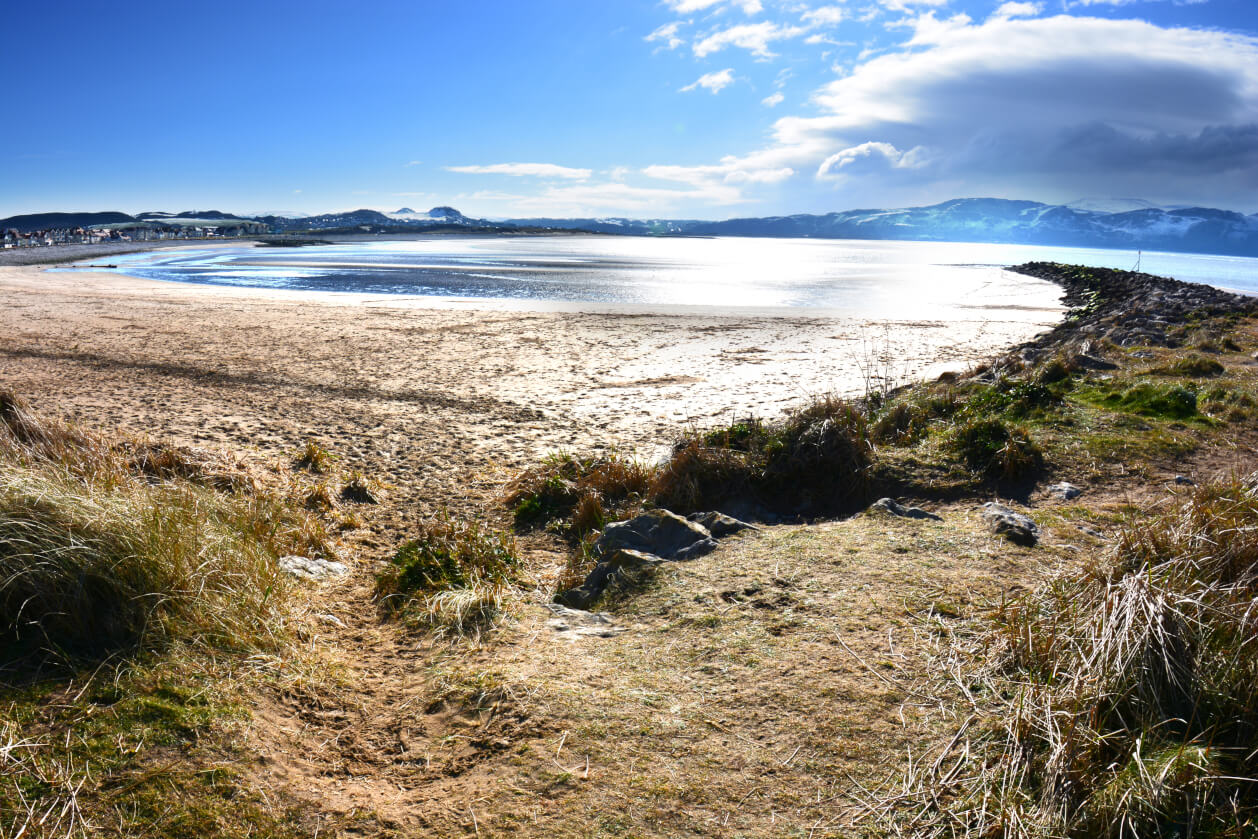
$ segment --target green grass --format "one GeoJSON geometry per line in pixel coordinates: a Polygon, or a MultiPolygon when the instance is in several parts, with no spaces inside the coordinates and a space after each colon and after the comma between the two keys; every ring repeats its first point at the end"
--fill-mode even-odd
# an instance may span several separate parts
{"type": "Polygon", "coordinates": [[[456,631],[474,630],[492,621],[500,612],[510,587],[510,576],[519,564],[518,549],[511,534],[490,528],[474,520],[457,520],[444,513],[421,524],[416,536],[401,546],[385,569],[377,577],[376,598],[389,612],[413,617],[426,624],[456,631]]]}

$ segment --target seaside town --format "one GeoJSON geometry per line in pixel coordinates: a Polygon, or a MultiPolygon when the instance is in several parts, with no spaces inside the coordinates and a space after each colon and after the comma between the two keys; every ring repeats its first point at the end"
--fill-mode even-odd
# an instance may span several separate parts
{"type": "Polygon", "coordinates": [[[4,229],[1,245],[4,249],[42,247],[70,244],[97,244],[107,242],[129,242],[186,239],[230,238],[265,233],[268,226],[259,222],[241,219],[222,220],[180,219],[180,223],[143,221],[112,225],[94,225],[86,227],[61,227],[24,232],[14,228],[4,229]]]}

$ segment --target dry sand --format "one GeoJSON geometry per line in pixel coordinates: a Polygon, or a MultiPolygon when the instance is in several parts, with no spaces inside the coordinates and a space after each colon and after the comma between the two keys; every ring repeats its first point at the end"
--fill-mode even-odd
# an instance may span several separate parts
{"type": "Polygon", "coordinates": [[[227,444],[271,457],[293,452],[308,438],[319,441],[351,467],[395,485],[394,500],[419,508],[482,502],[514,471],[550,451],[615,447],[654,458],[680,429],[753,414],[766,418],[821,392],[861,392],[866,374],[889,374],[900,380],[961,368],[1042,331],[1060,318],[1061,309],[989,309],[966,321],[877,322],[826,315],[785,317],[762,312],[575,307],[563,311],[515,310],[487,302],[276,291],[155,282],[109,273],[0,265],[0,384],[24,395],[42,409],[63,412],[93,426],[141,432],[187,444],[227,444]]]}

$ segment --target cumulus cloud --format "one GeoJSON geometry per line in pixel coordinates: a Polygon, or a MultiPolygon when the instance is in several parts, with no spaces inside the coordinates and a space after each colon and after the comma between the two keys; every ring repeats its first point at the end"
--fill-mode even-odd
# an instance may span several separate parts
{"type": "Polygon", "coordinates": [[[692,46],[693,53],[701,58],[730,46],[742,48],[761,58],[770,58],[775,56],[769,49],[769,44],[774,41],[795,37],[808,31],[805,27],[781,25],[766,21],[752,24],[742,24],[717,31],[695,42],[692,46]]]}
{"type": "Polygon", "coordinates": [[[881,171],[887,168],[917,168],[926,162],[924,149],[920,146],[906,152],[901,151],[891,144],[883,142],[866,142],[836,152],[825,159],[817,169],[817,177],[822,178],[849,175],[861,172],[881,171]]]}
{"type": "Polygon", "coordinates": [[[677,34],[681,24],[675,21],[659,27],[644,38],[647,42],[660,41],[669,49],[674,49],[683,44],[684,42],[677,34]]]}
{"type": "Polygon", "coordinates": [[[448,171],[467,174],[492,174],[514,176],[525,176],[579,180],[588,179],[592,173],[591,169],[566,167],[547,163],[501,163],[497,164],[452,166],[445,167],[448,171]]]}
{"type": "Polygon", "coordinates": [[[682,14],[688,14],[694,12],[703,11],[718,6],[727,4],[739,7],[747,15],[757,14],[763,9],[760,0],[666,0],[668,6],[675,12],[682,14]]]}
{"type": "Polygon", "coordinates": [[[785,97],[780,91],[772,94],[762,99],[760,104],[771,108],[781,103],[785,97]]]}
{"type": "Polygon", "coordinates": [[[681,88],[680,91],[685,92],[694,90],[701,87],[715,94],[719,92],[734,81],[731,67],[722,70],[706,73],[694,82],[681,88]]]}
{"type": "Polygon", "coordinates": [[[1111,20],[1063,15],[1051,17],[994,16],[981,24],[959,15],[941,21],[932,10],[913,19],[913,33],[903,47],[861,62],[814,93],[812,103],[818,115],[782,117],[774,125],[772,142],[758,150],[710,166],[654,168],[653,176],[730,184],[763,182],[729,177],[733,172],[802,172],[826,189],[841,188],[847,202],[885,204],[901,194],[937,198],[955,194],[1019,194],[1049,200],[1107,191],[1165,201],[1251,202],[1258,185],[1258,38],[1213,30],[1161,27],[1140,20],[1111,20]]]}
{"type": "Polygon", "coordinates": [[[1033,17],[1041,13],[1041,8],[1039,4],[1034,2],[1005,2],[993,13],[992,17],[996,18],[1033,17]]]}
{"type": "Polygon", "coordinates": [[[801,15],[801,19],[814,26],[834,26],[839,24],[843,17],[843,10],[838,6],[830,5],[820,7],[806,11],[801,15]]]}

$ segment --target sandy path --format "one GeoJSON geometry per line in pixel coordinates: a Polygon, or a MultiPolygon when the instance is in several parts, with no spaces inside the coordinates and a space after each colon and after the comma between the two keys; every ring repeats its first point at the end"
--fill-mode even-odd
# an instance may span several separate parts
{"type": "Polygon", "coordinates": [[[351,467],[394,484],[393,501],[407,508],[482,501],[507,475],[548,451],[616,446],[652,457],[681,427],[745,415],[773,416],[811,393],[862,390],[864,370],[887,370],[895,377],[919,376],[959,367],[1034,334],[1059,318],[1059,310],[990,310],[964,322],[877,323],[840,317],[783,317],[754,312],[597,310],[551,311],[473,310],[468,302],[438,308],[432,299],[253,290],[154,282],[109,273],[48,271],[38,267],[0,267],[0,383],[25,395],[43,409],[65,412],[91,425],[143,432],[191,444],[230,444],[270,457],[293,451],[306,439],[319,440],[351,467]]]}

